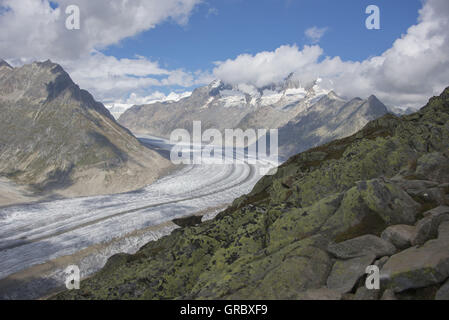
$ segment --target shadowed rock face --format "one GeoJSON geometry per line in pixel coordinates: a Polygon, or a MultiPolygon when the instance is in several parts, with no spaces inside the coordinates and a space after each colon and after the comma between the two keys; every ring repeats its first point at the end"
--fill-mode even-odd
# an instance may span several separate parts
{"type": "Polygon", "coordinates": [[[5,60],[1,59],[0,60],[0,69],[1,67],[5,67],[11,69],[12,69],[11,65],[8,64],[5,60]]]}
{"type": "Polygon", "coordinates": [[[117,124],[107,109],[86,91],[79,88],[59,65],[47,61],[34,63],[18,68],[13,68],[4,62],[0,62],[0,174],[20,184],[31,186],[35,191],[46,192],[54,191],[63,195],[73,196],[120,192],[132,190],[152,182],[169,163],[158,155],[142,146],[134,136],[126,129],[117,124]]]}
{"type": "Polygon", "coordinates": [[[428,105],[415,114],[399,117],[388,115],[371,122],[362,130],[350,137],[332,142],[292,157],[280,167],[276,175],[264,177],[249,194],[234,201],[233,205],[212,220],[199,225],[176,230],[171,235],[147,244],[136,254],[120,260],[113,258],[106,269],[81,283],[81,290],[59,294],[57,299],[223,299],[309,299],[370,298],[409,299],[415,297],[425,298],[442,297],[447,290],[443,283],[448,274],[447,245],[439,245],[449,238],[446,219],[432,219],[432,228],[436,228],[437,233],[427,232],[424,247],[394,248],[388,240],[379,238],[389,226],[406,225],[419,231],[428,217],[442,211],[449,202],[449,87],[442,95],[431,99],[428,105]],[[362,294],[364,283],[364,270],[367,264],[375,264],[388,273],[380,291],[373,294],[362,294]],[[433,264],[411,260],[430,255],[436,257],[433,264]],[[409,269],[413,269],[413,277],[407,277],[406,286],[399,285],[409,269]]]}
{"type": "Polygon", "coordinates": [[[347,103],[332,92],[321,99],[314,105],[310,108],[300,113],[287,124],[281,127],[279,131],[279,136],[280,154],[287,156],[291,156],[335,139],[347,137],[353,134],[364,127],[369,121],[374,120],[388,113],[387,107],[374,96],[370,96],[366,101],[356,97],[347,103]]]}

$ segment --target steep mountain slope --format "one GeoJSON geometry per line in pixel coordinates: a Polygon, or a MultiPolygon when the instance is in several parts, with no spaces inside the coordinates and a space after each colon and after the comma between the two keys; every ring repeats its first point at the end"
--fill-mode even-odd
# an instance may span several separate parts
{"type": "Polygon", "coordinates": [[[11,65],[8,64],[5,60],[1,59],[0,60],[0,67],[9,67],[7,68],[12,69],[11,65]]]}
{"type": "Polygon", "coordinates": [[[130,132],[119,125],[101,103],[95,101],[91,95],[74,84],[70,77],[59,65],[48,61],[41,63],[37,62],[18,68],[13,68],[1,62],[0,74],[0,174],[20,184],[31,186],[34,191],[47,192],[53,191],[66,196],[75,196],[122,192],[136,189],[152,182],[170,164],[156,153],[145,148],[130,132]]]}
{"type": "Polygon", "coordinates": [[[1,59],[0,60],[0,78],[7,74],[8,73],[12,70],[13,70],[12,66],[10,65],[5,61],[1,59]]]}
{"type": "Polygon", "coordinates": [[[81,290],[61,293],[55,298],[62,299],[328,299],[430,298],[447,299],[449,271],[449,108],[449,87],[441,96],[432,98],[426,106],[417,113],[399,118],[389,114],[367,124],[362,130],[351,136],[307,151],[291,158],[280,167],[276,175],[263,177],[250,194],[238,199],[215,219],[196,226],[179,229],[158,241],[149,243],[133,256],[123,254],[112,257],[101,272],[81,283],[81,290]],[[383,281],[380,290],[368,291],[364,286],[365,268],[373,263],[380,267],[383,281]]]}
{"type": "Polygon", "coordinates": [[[378,118],[388,113],[388,109],[373,95],[366,100],[355,98],[348,102],[337,96],[334,92],[330,92],[311,107],[301,112],[287,124],[279,129],[279,136],[280,154],[288,157],[306,150],[310,148],[330,141],[337,138],[346,137],[356,132],[362,128],[370,121],[378,118]]]}

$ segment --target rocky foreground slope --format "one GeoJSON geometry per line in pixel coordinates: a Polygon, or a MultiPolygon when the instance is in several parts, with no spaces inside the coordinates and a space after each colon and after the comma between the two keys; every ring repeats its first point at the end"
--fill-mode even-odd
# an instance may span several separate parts
{"type": "Polygon", "coordinates": [[[426,106],[417,113],[401,117],[386,115],[370,123],[354,135],[305,152],[291,158],[278,171],[277,175],[264,177],[249,194],[238,199],[214,220],[174,231],[171,235],[147,244],[135,255],[120,254],[111,258],[101,272],[81,283],[81,290],[61,293],[57,299],[326,299],[449,299],[449,87],[438,97],[432,98],[426,106]],[[364,286],[365,268],[373,264],[380,266],[382,279],[380,290],[368,291],[364,286]]]}
{"type": "MultiPolygon", "coordinates": [[[[95,100],[88,92],[80,89],[60,66],[49,61],[32,63],[15,69],[0,59],[0,175],[14,183],[27,186],[35,193],[55,193],[67,196],[77,196],[121,192],[136,189],[152,182],[170,163],[160,156],[144,147],[129,131],[118,124],[103,105],[95,100]]],[[[7,198],[10,203],[15,200],[7,198]]]]}

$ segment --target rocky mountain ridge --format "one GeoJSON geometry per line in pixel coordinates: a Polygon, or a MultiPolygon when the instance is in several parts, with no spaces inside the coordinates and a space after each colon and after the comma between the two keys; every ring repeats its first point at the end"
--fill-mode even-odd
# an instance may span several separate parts
{"type": "Polygon", "coordinates": [[[77,196],[120,192],[134,190],[152,182],[170,163],[154,152],[146,148],[126,129],[117,123],[106,108],[98,102],[86,91],[79,88],[61,66],[48,60],[14,68],[4,63],[0,67],[0,150],[0,174],[18,184],[28,186],[36,193],[54,193],[65,196],[77,196]]]}
{"type": "Polygon", "coordinates": [[[10,69],[12,69],[12,66],[5,61],[6,60],[0,59],[0,67],[6,67],[10,69]]]}

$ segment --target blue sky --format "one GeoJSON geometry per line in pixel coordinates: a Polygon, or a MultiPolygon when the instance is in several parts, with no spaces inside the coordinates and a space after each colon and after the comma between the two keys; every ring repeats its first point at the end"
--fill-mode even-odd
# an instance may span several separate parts
{"type": "Polygon", "coordinates": [[[303,34],[309,27],[329,28],[319,43],[324,50],[324,55],[339,56],[344,60],[353,60],[360,61],[375,55],[379,55],[392,46],[393,42],[407,31],[409,27],[417,22],[418,12],[422,2],[418,0],[294,0],[210,0],[195,8],[188,23],[182,26],[172,21],[166,21],[155,28],[124,40],[118,45],[114,45],[102,51],[108,55],[112,55],[118,58],[130,58],[137,54],[160,62],[164,68],[184,68],[191,71],[212,68],[214,61],[233,58],[243,53],[255,54],[261,51],[271,51],[284,44],[296,44],[301,47],[312,42],[303,34]],[[365,25],[365,8],[371,4],[379,5],[381,12],[381,30],[366,30],[365,25]]]}

